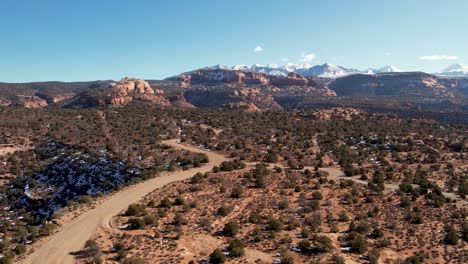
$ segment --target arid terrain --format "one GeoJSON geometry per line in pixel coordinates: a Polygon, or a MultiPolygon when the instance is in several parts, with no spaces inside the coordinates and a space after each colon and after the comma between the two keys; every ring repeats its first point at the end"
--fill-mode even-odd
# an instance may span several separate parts
{"type": "Polygon", "coordinates": [[[151,180],[140,183],[118,193],[108,198],[91,210],[83,214],[77,219],[61,227],[56,234],[51,236],[49,240],[42,245],[30,256],[28,256],[22,263],[73,263],[74,259],[72,253],[80,250],[83,244],[99,230],[111,230],[110,219],[116,214],[124,209],[129,205],[139,200],[149,192],[162,187],[174,181],[179,181],[187,178],[195,173],[203,173],[210,170],[214,166],[219,164],[225,160],[222,156],[203,150],[178,144],[175,140],[161,142],[162,144],[181,149],[207,154],[211,161],[200,168],[177,172],[166,173],[151,180]]]}
{"type": "MultiPolygon", "coordinates": [[[[127,77],[117,82],[81,83],[63,87],[64,91],[73,91],[74,95],[47,101],[47,105],[9,105],[0,107],[0,196],[0,263],[227,263],[465,263],[467,258],[468,129],[464,120],[463,100],[454,99],[451,110],[438,111],[436,101],[404,101],[378,93],[340,98],[342,80],[330,81],[293,75],[283,78],[233,71],[201,70],[163,81],[146,81],[127,77]],[[319,97],[298,100],[302,95],[314,93],[319,97]],[[220,74],[227,74],[227,79],[209,79],[220,74]],[[367,107],[350,107],[345,105],[361,103],[367,107]]],[[[412,91],[430,97],[447,98],[451,96],[445,88],[446,82],[427,75],[402,74],[372,78],[385,93],[395,92],[395,77],[398,85],[432,84],[431,94],[419,89],[412,91]]],[[[26,85],[20,86],[29,91],[60,95],[61,90],[26,85]]],[[[355,82],[368,82],[369,78],[349,78],[355,82]]]]}

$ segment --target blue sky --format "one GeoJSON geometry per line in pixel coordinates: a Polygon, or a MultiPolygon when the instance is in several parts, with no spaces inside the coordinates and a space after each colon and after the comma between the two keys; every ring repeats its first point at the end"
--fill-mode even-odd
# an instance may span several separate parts
{"type": "Polygon", "coordinates": [[[160,79],[185,71],[216,64],[232,65],[237,64],[271,63],[284,64],[286,60],[292,63],[308,62],[312,64],[328,63],[361,69],[392,64],[404,70],[421,70],[434,73],[453,63],[468,63],[468,0],[441,1],[437,0],[352,0],[287,0],[225,0],[126,0],[0,0],[0,82],[16,82],[58,80],[67,81],[109,79],[120,79],[123,75],[151,79],[160,79]],[[253,50],[258,46],[262,47],[260,53],[253,50]]]}

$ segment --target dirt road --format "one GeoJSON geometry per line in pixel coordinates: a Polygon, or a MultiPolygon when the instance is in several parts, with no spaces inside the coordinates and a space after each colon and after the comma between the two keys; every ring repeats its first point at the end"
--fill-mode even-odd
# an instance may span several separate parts
{"type": "Polygon", "coordinates": [[[105,228],[109,228],[109,224],[112,217],[118,214],[125,209],[131,204],[137,202],[156,189],[173,182],[183,180],[189,178],[198,172],[207,172],[211,170],[213,166],[217,165],[226,160],[224,156],[205,150],[180,144],[175,140],[170,140],[162,142],[177,149],[182,149],[207,154],[209,158],[209,163],[199,168],[195,168],[185,171],[180,171],[163,174],[155,178],[132,186],[112,195],[107,199],[93,209],[86,212],[75,220],[62,226],[59,231],[55,234],[33,253],[26,258],[22,263],[45,264],[61,264],[74,263],[74,257],[69,253],[78,251],[83,248],[85,242],[93,236],[100,227],[105,228]]]}

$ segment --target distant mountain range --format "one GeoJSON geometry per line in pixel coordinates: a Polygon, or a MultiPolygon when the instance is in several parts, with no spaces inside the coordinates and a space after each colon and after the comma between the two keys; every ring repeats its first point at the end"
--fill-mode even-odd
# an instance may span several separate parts
{"type": "MultiPolygon", "coordinates": [[[[369,68],[365,70],[361,70],[339,66],[327,63],[321,65],[301,64],[295,64],[289,63],[284,65],[270,64],[264,66],[260,64],[255,64],[251,66],[241,64],[230,67],[222,65],[218,65],[202,68],[208,70],[236,70],[246,72],[250,72],[263,73],[269,75],[283,77],[287,76],[290,73],[295,73],[307,77],[311,77],[313,76],[325,78],[331,78],[333,79],[355,74],[368,74],[370,75],[382,73],[388,73],[403,72],[395,66],[391,65],[384,66],[380,68],[369,68]]],[[[460,64],[455,64],[450,66],[438,73],[434,73],[434,75],[445,77],[468,77],[468,67],[460,64]]]]}

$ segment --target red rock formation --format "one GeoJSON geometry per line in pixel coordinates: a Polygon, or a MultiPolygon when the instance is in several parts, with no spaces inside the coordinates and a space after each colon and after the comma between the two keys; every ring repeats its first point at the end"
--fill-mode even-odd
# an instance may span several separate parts
{"type": "Polygon", "coordinates": [[[284,77],[273,77],[271,80],[271,84],[275,86],[281,87],[286,86],[308,86],[309,81],[308,80],[308,79],[298,74],[294,73],[289,73],[288,76],[284,77]]]}
{"type": "Polygon", "coordinates": [[[41,97],[35,96],[21,95],[17,95],[15,99],[14,104],[23,106],[27,108],[39,108],[46,107],[48,104],[46,100],[39,98],[41,97]]]}
{"type": "Polygon", "coordinates": [[[177,76],[176,80],[180,81],[182,86],[185,87],[196,84],[218,84],[222,83],[233,84],[267,84],[269,81],[267,75],[261,73],[247,72],[236,71],[232,70],[227,70],[217,69],[215,70],[198,70],[193,72],[182,74],[177,76]]]}

